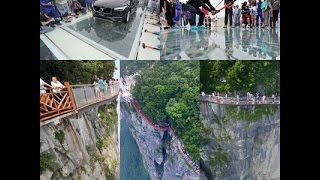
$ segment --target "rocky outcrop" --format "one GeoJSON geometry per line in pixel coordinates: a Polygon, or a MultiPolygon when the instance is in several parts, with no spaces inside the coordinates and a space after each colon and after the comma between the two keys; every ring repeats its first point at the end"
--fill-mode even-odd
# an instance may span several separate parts
{"type": "Polygon", "coordinates": [[[133,136],[137,143],[141,154],[142,154],[143,160],[144,165],[149,174],[151,179],[155,180],[164,179],[162,180],[169,179],[194,179],[199,179],[197,174],[193,170],[191,166],[186,162],[176,146],[174,146],[174,140],[171,133],[167,131],[163,132],[155,130],[155,129],[137,115],[129,103],[121,99],[121,116],[125,116],[128,121],[129,126],[133,136]]]}
{"type": "Polygon", "coordinates": [[[121,86],[122,94],[120,99],[121,111],[121,117],[125,117],[129,126],[133,136],[139,148],[143,161],[145,169],[148,171],[149,175],[152,180],[157,180],[161,179],[165,180],[170,179],[196,180],[199,179],[199,175],[195,172],[192,166],[186,160],[181,152],[181,147],[176,146],[181,142],[174,138],[173,132],[170,129],[166,131],[160,131],[156,128],[152,126],[148,120],[138,115],[133,106],[129,103],[132,99],[131,91],[135,84],[135,76],[139,74],[137,73],[121,78],[121,86]]]}
{"type": "MultiPolygon", "coordinates": [[[[98,116],[98,107],[84,113],[80,117],[72,116],[66,117],[40,127],[40,159],[41,169],[40,180],[56,179],[96,179],[103,180],[108,178],[106,177],[118,177],[119,169],[119,158],[117,124],[116,122],[111,124],[107,127],[103,120],[98,116]],[[108,141],[108,145],[103,145],[104,141],[108,141]]],[[[108,115],[110,112],[106,112],[108,115]]]]}
{"type": "Polygon", "coordinates": [[[212,103],[201,102],[201,118],[206,130],[204,134],[206,142],[201,148],[202,168],[207,179],[263,179],[280,179],[280,106],[276,105],[262,106],[242,106],[219,105],[212,103]]]}

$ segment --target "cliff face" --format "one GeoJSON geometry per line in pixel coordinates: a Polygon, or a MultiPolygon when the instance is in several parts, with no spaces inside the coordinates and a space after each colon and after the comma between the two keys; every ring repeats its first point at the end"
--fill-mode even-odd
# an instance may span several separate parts
{"type": "Polygon", "coordinates": [[[207,177],[217,179],[280,179],[280,106],[257,106],[245,107],[222,105],[201,102],[201,118],[206,130],[205,137],[207,141],[201,148],[201,157],[203,160],[202,166],[207,177]]]}
{"type": "Polygon", "coordinates": [[[40,159],[41,169],[40,179],[44,180],[51,179],[97,179],[101,180],[106,179],[118,179],[119,167],[119,154],[118,141],[117,114],[114,107],[108,108],[111,105],[102,107],[96,108],[86,112],[78,117],[67,117],[40,127],[40,159]]]}
{"type": "Polygon", "coordinates": [[[199,179],[197,175],[187,163],[183,158],[176,146],[173,145],[175,140],[172,137],[171,132],[159,132],[152,127],[139,117],[137,115],[129,103],[124,100],[121,100],[121,116],[128,123],[133,136],[136,141],[143,159],[144,165],[149,174],[151,179],[156,180],[161,179],[165,180],[170,179],[199,179]]]}
{"type": "Polygon", "coordinates": [[[196,180],[200,178],[188,163],[183,157],[177,146],[177,140],[173,137],[172,132],[168,131],[162,132],[156,130],[140,117],[137,114],[134,109],[128,101],[131,97],[131,89],[135,86],[135,81],[134,77],[139,73],[136,73],[129,76],[126,76],[121,79],[123,83],[120,84],[122,92],[122,97],[120,101],[121,108],[121,120],[126,120],[132,134],[139,148],[140,152],[142,156],[144,167],[148,171],[149,175],[152,180],[157,180],[161,179],[166,180],[171,179],[196,180]]]}

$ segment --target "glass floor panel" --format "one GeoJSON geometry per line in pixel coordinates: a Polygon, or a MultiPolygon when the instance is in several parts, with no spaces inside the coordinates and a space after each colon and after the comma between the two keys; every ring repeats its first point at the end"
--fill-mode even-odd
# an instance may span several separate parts
{"type": "Polygon", "coordinates": [[[40,60],[57,60],[57,58],[44,43],[40,38],[40,60]]]}
{"type": "Polygon", "coordinates": [[[74,31],[105,47],[127,58],[130,54],[136,34],[137,34],[139,25],[142,19],[143,12],[142,8],[138,7],[136,12],[132,14],[129,23],[115,22],[111,22],[107,20],[93,17],[88,18],[74,24],[69,25],[68,28],[74,31]]]}
{"type": "Polygon", "coordinates": [[[187,60],[233,60],[237,59],[242,60],[280,60],[280,28],[272,29],[260,29],[256,28],[252,29],[245,29],[238,27],[234,28],[218,28],[211,30],[202,30],[192,31],[184,28],[180,29],[172,29],[161,32],[161,43],[163,46],[160,59],[163,60],[174,60],[178,59],[187,60]]]}

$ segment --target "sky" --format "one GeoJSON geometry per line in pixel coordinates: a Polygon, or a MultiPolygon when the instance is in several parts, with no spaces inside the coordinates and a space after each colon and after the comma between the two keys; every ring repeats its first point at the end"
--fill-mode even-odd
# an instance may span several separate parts
{"type": "MultiPolygon", "coordinates": [[[[224,3],[224,0],[223,0],[222,1],[220,4],[219,3],[221,0],[214,0],[210,0],[211,3],[216,9],[219,8],[223,7],[224,3]],[[219,4],[219,6],[217,8],[218,3],[219,4]]],[[[244,1],[248,1],[246,0],[238,0],[233,4],[236,5],[237,5],[238,3],[239,7],[241,7],[241,5],[244,1]]],[[[222,10],[217,14],[219,18],[224,17],[225,12],[223,11],[225,10],[222,10]]],[[[180,0],[180,2],[184,2],[184,3],[188,0],[180,0]]]]}

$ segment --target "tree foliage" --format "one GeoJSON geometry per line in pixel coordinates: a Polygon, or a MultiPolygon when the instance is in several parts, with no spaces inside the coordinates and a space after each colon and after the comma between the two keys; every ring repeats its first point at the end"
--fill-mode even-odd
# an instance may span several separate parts
{"type": "Polygon", "coordinates": [[[113,73],[115,69],[115,61],[90,61],[81,60],[77,61],[40,61],[40,78],[50,84],[52,76],[57,76],[60,82],[62,83],[66,81],[70,82],[70,84],[85,84],[92,83],[95,79],[96,75],[105,79],[109,79],[113,77],[113,73]]]}
{"type": "Polygon", "coordinates": [[[233,92],[245,94],[247,92],[254,93],[259,92],[263,94],[270,95],[277,92],[280,92],[280,65],[279,61],[200,61],[201,71],[200,77],[201,81],[201,90],[207,93],[212,93],[213,91],[235,93],[233,92]],[[227,80],[224,83],[223,80],[227,80]]]}
{"type": "MultiPolygon", "coordinates": [[[[139,62],[139,68],[134,69],[133,72],[137,72],[143,69],[136,78],[136,84],[133,89],[133,96],[138,102],[144,112],[159,124],[163,124],[167,122],[171,122],[173,128],[185,145],[186,149],[194,159],[200,159],[199,149],[201,141],[200,133],[201,131],[202,125],[199,119],[199,102],[200,70],[199,61],[166,61],[160,62],[150,61],[148,62],[139,62]]],[[[128,69],[125,66],[124,69],[128,69]]]]}

